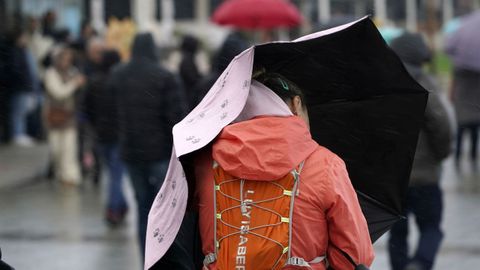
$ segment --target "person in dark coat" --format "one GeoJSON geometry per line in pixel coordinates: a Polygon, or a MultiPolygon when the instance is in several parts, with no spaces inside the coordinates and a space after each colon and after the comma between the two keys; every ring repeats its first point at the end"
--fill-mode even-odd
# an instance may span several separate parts
{"type": "Polygon", "coordinates": [[[27,118],[28,114],[32,109],[33,93],[38,91],[39,83],[35,68],[35,62],[32,55],[27,47],[27,37],[23,29],[13,29],[10,35],[10,48],[8,54],[7,67],[6,74],[8,83],[6,85],[10,90],[11,95],[10,100],[10,136],[14,143],[23,146],[28,146],[33,144],[33,140],[27,134],[27,118]]]}
{"type": "Polygon", "coordinates": [[[181,46],[182,59],[179,68],[179,74],[185,88],[185,92],[187,97],[189,110],[193,109],[196,104],[195,95],[193,89],[202,77],[198,69],[197,65],[195,61],[195,57],[198,50],[198,40],[192,36],[188,35],[184,37],[181,46]]]}
{"type": "Polygon", "coordinates": [[[226,69],[233,58],[244,50],[248,48],[247,42],[237,36],[232,34],[227,37],[218,51],[213,55],[212,63],[211,72],[201,80],[196,85],[192,94],[191,104],[194,104],[192,108],[199,104],[200,102],[216,81],[221,74],[226,69]]]}
{"type": "Polygon", "coordinates": [[[430,51],[420,35],[407,32],[392,41],[391,46],[402,60],[411,76],[430,92],[425,113],[425,122],[420,132],[410,178],[410,185],[408,189],[404,215],[413,214],[420,232],[420,238],[415,252],[411,258],[407,242],[408,234],[408,219],[402,220],[396,223],[391,230],[389,244],[390,262],[393,270],[429,270],[433,268],[434,262],[443,237],[443,233],[440,227],[443,209],[443,195],[439,183],[442,173],[442,161],[448,157],[453,150],[454,131],[453,110],[433,78],[425,73],[422,69],[422,65],[430,59],[430,51]]]}
{"type": "Polygon", "coordinates": [[[186,104],[183,89],[178,79],[158,63],[155,46],[152,35],[148,33],[142,33],[135,37],[132,50],[132,57],[130,61],[114,69],[111,79],[112,85],[116,95],[119,115],[119,133],[121,156],[126,164],[134,190],[138,208],[138,230],[141,250],[144,255],[145,237],[148,214],[151,205],[164,180],[168,166],[172,148],[172,126],[183,118],[186,110],[186,104]]]}
{"type": "Polygon", "coordinates": [[[457,140],[455,158],[457,169],[460,169],[464,134],[468,133],[470,141],[469,145],[471,166],[474,171],[478,171],[478,146],[480,122],[480,64],[480,60],[478,50],[480,40],[478,35],[480,24],[480,11],[477,10],[467,15],[461,17],[458,29],[447,35],[444,45],[445,53],[451,58],[453,65],[453,70],[451,88],[451,97],[455,110],[458,124],[457,129],[457,140]]]}
{"type": "Polygon", "coordinates": [[[0,36],[0,143],[7,143],[10,139],[10,127],[9,123],[10,113],[10,102],[11,92],[8,86],[10,82],[8,74],[10,57],[10,51],[11,45],[7,37],[3,32],[0,36]]]}
{"type": "Polygon", "coordinates": [[[85,112],[86,118],[93,128],[95,135],[96,142],[95,144],[106,168],[108,168],[109,177],[107,207],[105,215],[106,221],[113,226],[118,225],[123,222],[126,213],[128,208],[122,186],[122,181],[124,169],[124,165],[120,157],[118,138],[118,114],[115,99],[115,94],[109,81],[109,75],[111,68],[121,60],[118,52],[114,50],[105,50],[102,55],[102,62],[101,67],[98,72],[91,76],[88,81],[87,90],[85,94],[85,112]]]}

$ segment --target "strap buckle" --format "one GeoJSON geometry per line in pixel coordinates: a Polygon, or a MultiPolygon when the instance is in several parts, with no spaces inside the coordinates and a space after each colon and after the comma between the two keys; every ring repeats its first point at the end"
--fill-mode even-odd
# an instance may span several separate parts
{"type": "Polygon", "coordinates": [[[216,261],[216,254],[212,253],[210,253],[206,255],[203,261],[204,266],[210,265],[211,264],[216,261]]]}

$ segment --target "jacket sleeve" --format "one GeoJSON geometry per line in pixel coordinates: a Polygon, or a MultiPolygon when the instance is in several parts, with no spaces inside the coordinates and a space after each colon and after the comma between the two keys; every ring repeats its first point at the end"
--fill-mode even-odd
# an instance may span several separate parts
{"type": "Polygon", "coordinates": [[[50,95],[55,99],[59,100],[63,100],[71,96],[77,88],[77,84],[72,80],[65,82],[64,83],[60,76],[52,67],[46,73],[45,78],[46,92],[50,95]]]}
{"type": "Polygon", "coordinates": [[[437,159],[440,160],[447,158],[452,151],[453,147],[454,131],[454,123],[453,110],[447,99],[436,89],[436,86],[432,80],[429,84],[432,91],[429,96],[427,106],[425,112],[425,124],[424,129],[428,137],[431,148],[437,159]]]}
{"type": "Polygon", "coordinates": [[[331,268],[339,270],[343,270],[354,269],[353,263],[341,252],[348,254],[355,263],[370,266],[374,257],[374,252],[368,229],[366,220],[361,210],[358,199],[350,180],[344,162],[336,156],[328,162],[323,172],[324,184],[324,190],[320,193],[323,197],[324,207],[327,222],[329,242],[327,249],[327,260],[331,268]]]}

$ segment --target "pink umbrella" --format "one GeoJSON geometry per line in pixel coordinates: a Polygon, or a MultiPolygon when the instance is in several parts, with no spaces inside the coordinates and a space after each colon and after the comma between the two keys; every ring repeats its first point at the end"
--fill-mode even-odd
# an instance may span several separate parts
{"type": "Polygon", "coordinates": [[[302,16],[296,7],[287,0],[228,0],[224,2],[217,8],[212,17],[212,21],[221,25],[230,25],[244,29],[270,29],[278,27],[291,27],[299,25],[302,20],[302,16]]]}

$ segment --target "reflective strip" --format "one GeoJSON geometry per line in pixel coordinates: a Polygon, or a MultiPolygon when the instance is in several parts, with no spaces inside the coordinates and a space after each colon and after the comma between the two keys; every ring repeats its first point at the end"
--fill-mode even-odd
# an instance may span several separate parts
{"type": "Polygon", "coordinates": [[[289,223],[290,219],[286,217],[281,217],[281,222],[285,223],[289,223]]]}
{"type": "Polygon", "coordinates": [[[283,251],[283,254],[287,253],[289,249],[289,247],[285,247],[283,251]]]}
{"type": "Polygon", "coordinates": [[[219,213],[217,213],[216,216],[217,219],[221,219],[221,214],[219,213]]]}
{"type": "Polygon", "coordinates": [[[283,193],[284,195],[288,196],[292,196],[292,191],[288,190],[284,190],[283,193]]]}
{"type": "Polygon", "coordinates": [[[317,264],[323,261],[326,257],[324,256],[320,256],[315,258],[308,263],[312,264],[317,264]]]}
{"type": "Polygon", "coordinates": [[[220,186],[219,185],[215,185],[215,190],[218,191],[220,190],[220,186]]]}

